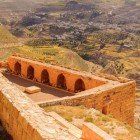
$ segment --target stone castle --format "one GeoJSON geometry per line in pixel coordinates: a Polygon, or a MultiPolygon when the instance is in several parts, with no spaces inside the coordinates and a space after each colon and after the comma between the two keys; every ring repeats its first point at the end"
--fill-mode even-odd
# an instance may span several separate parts
{"type": "Polygon", "coordinates": [[[53,139],[58,140],[79,140],[77,139],[86,140],[113,140],[113,138],[93,124],[88,123],[83,125],[83,129],[81,130],[69,123],[65,120],[55,113],[46,113],[41,107],[56,105],[78,106],[82,105],[88,108],[93,108],[101,112],[106,115],[110,114],[118,120],[126,123],[133,126],[134,122],[135,93],[135,82],[131,80],[123,78],[118,78],[111,76],[107,75],[103,76],[96,75],[92,75],[88,73],[80,72],[48,64],[35,61],[17,56],[11,56],[8,60],[6,64],[1,64],[1,68],[5,67],[10,74],[16,75],[24,79],[27,79],[35,82],[36,83],[44,84],[70,92],[72,96],[68,96],[51,100],[47,100],[36,103],[28,97],[18,88],[9,81],[1,74],[0,75],[0,119],[3,125],[14,140],[49,140],[53,139]]]}

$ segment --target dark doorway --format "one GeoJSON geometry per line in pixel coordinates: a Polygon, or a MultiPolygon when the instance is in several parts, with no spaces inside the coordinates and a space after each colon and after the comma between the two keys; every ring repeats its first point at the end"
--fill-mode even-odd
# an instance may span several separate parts
{"type": "Polygon", "coordinates": [[[16,75],[21,75],[21,64],[18,62],[17,61],[14,67],[14,71],[16,75]]]}
{"type": "Polygon", "coordinates": [[[66,82],[66,80],[63,74],[60,74],[57,79],[57,87],[63,89],[67,89],[66,82]]]}
{"type": "Polygon", "coordinates": [[[27,70],[27,78],[33,80],[34,78],[34,68],[31,66],[29,66],[27,70]]]}
{"type": "Polygon", "coordinates": [[[80,92],[85,90],[85,85],[82,79],[78,79],[75,83],[75,92],[80,92]]]}
{"type": "Polygon", "coordinates": [[[106,115],[108,114],[108,106],[104,106],[102,109],[102,113],[106,115]]]}
{"type": "Polygon", "coordinates": [[[103,100],[103,104],[102,113],[106,115],[109,114],[109,109],[111,101],[111,99],[109,95],[108,95],[104,97],[103,100]]]}
{"type": "Polygon", "coordinates": [[[41,74],[41,82],[48,85],[50,84],[49,75],[48,71],[47,70],[43,70],[41,74]]]}

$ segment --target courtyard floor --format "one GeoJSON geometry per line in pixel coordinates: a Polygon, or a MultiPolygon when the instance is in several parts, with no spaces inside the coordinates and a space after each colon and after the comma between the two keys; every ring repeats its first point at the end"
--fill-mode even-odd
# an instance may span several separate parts
{"type": "Polygon", "coordinates": [[[34,101],[38,103],[38,102],[42,102],[55,99],[64,97],[68,96],[72,96],[74,95],[70,92],[63,90],[53,87],[49,86],[39,83],[34,82],[30,80],[24,79],[18,76],[14,75],[7,73],[9,74],[4,74],[5,77],[15,85],[21,90],[24,92],[26,87],[35,86],[39,87],[40,89],[41,87],[41,92],[36,93],[32,94],[30,94],[24,93],[34,101]]]}

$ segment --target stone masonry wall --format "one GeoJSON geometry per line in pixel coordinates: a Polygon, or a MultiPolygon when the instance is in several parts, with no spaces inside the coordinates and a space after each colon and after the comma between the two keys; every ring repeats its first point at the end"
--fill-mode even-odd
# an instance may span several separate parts
{"type": "Polygon", "coordinates": [[[65,97],[60,99],[56,99],[51,101],[48,101],[41,103],[38,104],[43,107],[44,106],[59,105],[63,105],[76,106],[83,105],[88,108],[94,108],[104,113],[108,114],[110,114],[115,118],[119,120],[127,123],[131,125],[133,125],[134,121],[134,117],[135,99],[135,82],[131,81],[132,82],[124,83],[119,83],[117,84],[109,83],[96,88],[81,92],[81,93],[71,97],[65,97]],[[105,112],[104,111],[104,109],[106,109],[105,112]]]}
{"type": "Polygon", "coordinates": [[[37,105],[22,92],[17,88],[10,82],[1,74],[0,75],[0,119],[3,125],[6,129],[8,133],[12,136],[13,140],[52,140],[50,139],[57,140],[89,140],[89,139],[93,140],[98,137],[98,140],[115,140],[109,135],[105,132],[96,126],[90,123],[86,124],[83,125],[83,127],[82,131],[71,124],[69,123],[57,114],[53,112],[47,113],[46,113],[37,105]]]}
{"type": "Polygon", "coordinates": [[[83,105],[89,108],[94,108],[100,111],[105,114],[109,114],[113,115],[116,119],[126,122],[131,125],[133,125],[134,121],[134,117],[135,95],[135,82],[133,81],[128,80],[114,81],[103,78],[98,77],[90,74],[78,72],[60,67],[34,61],[19,57],[13,56],[9,58],[8,63],[8,68],[14,73],[15,69],[15,65],[17,62],[21,64],[21,75],[23,78],[27,78],[27,70],[30,65],[34,68],[34,75],[35,79],[39,82],[41,82],[41,72],[45,69],[47,70],[49,74],[50,80],[52,86],[56,86],[57,84],[57,79],[58,75],[62,74],[65,76],[66,80],[67,90],[74,92],[74,88],[75,82],[78,79],[82,79],[85,85],[85,91],[76,94],[75,96],[71,97],[65,97],[61,99],[57,99],[49,102],[47,100],[45,103],[41,103],[39,104],[43,106],[48,105],[54,105],[59,104],[76,106],[74,105],[83,105]]]}
{"type": "Polygon", "coordinates": [[[35,71],[34,73],[35,79],[39,82],[41,82],[41,73],[45,68],[48,71],[49,75],[49,77],[51,85],[56,87],[57,83],[57,79],[58,75],[63,74],[65,76],[66,80],[67,90],[74,92],[74,86],[77,79],[81,79],[83,80],[85,85],[85,89],[90,89],[104,84],[108,82],[108,80],[106,79],[91,75],[67,69],[57,66],[55,66],[43,63],[38,62],[23,58],[13,56],[9,58],[8,63],[9,69],[13,72],[14,72],[14,68],[16,63],[17,62],[21,64],[21,74],[23,78],[27,78],[27,70],[29,66],[31,66],[33,67],[35,71]]]}
{"type": "Polygon", "coordinates": [[[64,127],[52,117],[48,114],[46,113],[37,105],[23,93],[10,82],[8,81],[0,74],[0,121],[1,119],[3,125],[11,136],[12,136],[14,140],[47,140],[51,139],[58,140],[75,140],[80,139],[73,136],[75,135],[70,134],[68,130],[64,127]]]}

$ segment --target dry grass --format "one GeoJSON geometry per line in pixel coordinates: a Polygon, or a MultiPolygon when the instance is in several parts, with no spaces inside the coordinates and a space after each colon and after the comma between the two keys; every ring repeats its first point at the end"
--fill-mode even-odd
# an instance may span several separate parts
{"type": "Polygon", "coordinates": [[[84,110],[83,107],[76,107],[66,106],[68,107],[63,106],[59,105],[61,106],[56,106],[48,107],[44,108],[46,112],[50,112],[53,111],[57,113],[61,116],[67,120],[71,122],[73,118],[81,119],[85,117],[86,115],[84,110]]]}
{"type": "Polygon", "coordinates": [[[140,91],[136,92],[136,97],[139,98],[140,98],[140,91]]]}
{"type": "Polygon", "coordinates": [[[59,106],[54,106],[46,107],[44,108],[46,112],[50,112],[53,111],[57,113],[64,118],[78,127],[81,128],[82,126],[81,122],[80,120],[80,124],[75,124],[75,120],[77,123],[79,119],[80,119],[84,120],[82,122],[89,122],[93,123],[100,128],[106,132],[111,135],[117,140],[134,140],[134,137],[137,140],[139,140],[140,136],[140,132],[136,130],[130,126],[118,121],[110,116],[106,116],[102,114],[97,111],[89,110],[82,106],[77,106],[75,107],[69,106],[57,105],[59,106]],[[120,129],[118,132],[118,128],[120,129]],[[123,131],[125,132],[122,132],[123,131]]]}
{"type": "Polygon", "coordinates": [[[5,27],[0,24],[0,44],[14,43],[17,43],[17,38],[12,35],[5,27]]]}
{"type": "Polygon", "coordinates": [[[88,62],[84,60],[76,53],[68,49],[56,46],[42,46],[36,47],[22,46],[24,47],[19,47],[17,52],[23,55],[24,56],[37,60],[44,62],[53,64],[61,66],[72,69],[81,71],[85,71],[89,72],[91,68],[94,65],[92,65],[88,62]]]}

